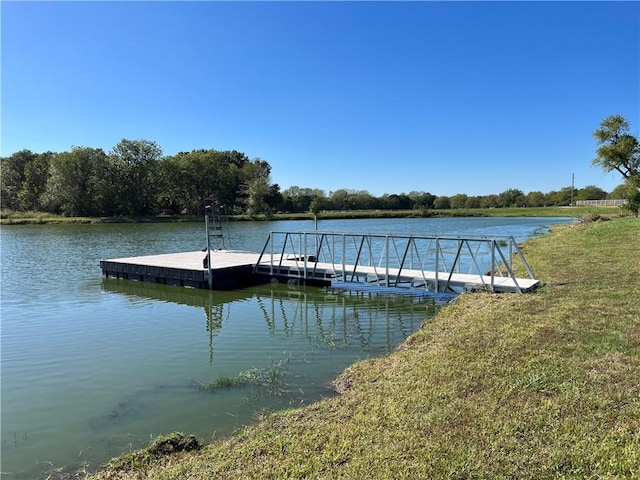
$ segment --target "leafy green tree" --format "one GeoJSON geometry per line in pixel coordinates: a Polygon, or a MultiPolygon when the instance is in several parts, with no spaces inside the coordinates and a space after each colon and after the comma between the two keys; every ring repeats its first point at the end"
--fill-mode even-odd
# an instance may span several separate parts
{"type": "Polygon", "coordinates": [[[267,206],[268,210],[275,212],[281,211],[283,204],[283,197],[280,191],[280,186],[277,184],[273,184],[268,187],[267,193],[265,195],[264,200],[267,206]]]}
{"type": "Polygon", "coordinates": [[[621,207],[628,211],[637,217],[638,217],[640,210],[640,176],[635,175],[628,178],[625,184],[627,190],[626,195],[627,203],[621,207]]]}
{"type": "Polygon", "coordinates": [[[526,198],[526,202],[527,206],[532,207],[540,207],[544,206],[545,202],[545,197],[543,193],[539,191],[532,191],[527,194],[526,198]]]}
{"type": "Polygon", "coordinates": [[[267,203],[266,199],[269,193],[271,166],[265,161],[258,158],[243,166],[242,173],[242,177],[241,196],[246,209],[246,213],[252,215],[262,213],[268,214],[272,213],[271,209],[267,203]]]}
{"type": "Polygon", "coordinates": [[[414,204],[412,199],[407,195],[403,193],[399,194],[385,194],[380,198],[380,208],[384,209],[399,210],[408,210],[412,209],[414,204]]]}
{"type": "Polygon", "coordinates": [[[166,157],[159,162],[157,195],[159,208],[163,211],[170,213],[183,213],[193,215],[202,214],[204,197],[215,197],[225,211],[231,213],[239,213],[238,194],[246,171],[244,167],[251,162],[245,155],[235,151],[221,151],[200,149],[189,152],[181,152],[174,156],[166,157]]]}
{"type": "Polygon", "coordinates": [[[481,208],[495,208],[499,206],[499,200],[498,195],[492,194],[488,195],[486,195],[481,198],[481,200],[480,204],[481,208]]]}
{"type": "Polygon", "coordinates": [[[96,149],[88,147],[73,147],[71,151],[58,154],[51,158],[50,173],[43,198],[43,204],[48,211],[69,216],[98,216],[104,213],[103,202],[106,193],[112,186],[106,184],[104,180],[108,167],[108,157],[102,149],[96,149]]]}
{"type": "Polygon", "coordinates": [[[401,193],[399,196],[400,209],[405,210],[409,210],[413,208],[413,202],[411,198],[407,195],[405,193],[401,193]]]}
{"type": "Polygon", "coordinates": [[[559,191],[552,191],[545,195],[545,204],[549,206],[567,206],[571,205],[572,191],[576,191],[570,186],[564,187],[559,191]]]}
{"type": "Polygon", "coordinates": [[[627,192],[627,188],[626,184],[623,183],[615,187],[611,192],[607,194],[607,199],[625,199],[626,197],[627,192]]]}
{"type": "Polygon", "coordinates": [[[19,193],[23,187],[25,179],[25,171],[27,166],[38,156],[29,150],[23,150],[6,157],[0,158],[0,169],[1,173],[0,180],[0,203],[3,209],[12,209],[19,210],[20,206],[19,193]]]}
{"type": "Polygon", "coordinates": [[[317,196],[314,196],[311,201],[310,205],[309,206],[309,211],[311,211],[317,218],[317,216],[320,212],[322,209],[322,198],[317,196]]]}
{"type": "Polygon", "coordinates": [[[629,123],[622,115],[611,115],[601,122],[600,128],[593,133],[599,146],[596,151],[597,156],[592,160],[593,164],[598,166],[607,172],[618,171],[625,180],[625,195],[628,202],[624,208],[637,216],[640,208],[640,143],[637,138],[629,133],[629,123]]]}
{"type": "Polygon", "coordinates": [[[123,139],[112,149],[111,156],[115,163],[120,178],[118,184],[113,186],[119,189],[118,198],[122,213],[137,215],[147,215],[155,213],[157,194],[157,174],[158,163],[162,156],[162,150],[155,141],[143,140],[133,140],[123,139]]]}
{"type": "Polygon", "coordinates": [[[290,212],[294,212],[298,213],[310,211],[310,205],[314,198],[320,199],[322,204],[322,209],[332,209],[334,208],[330,198],[327,198],[325,192],[320,189],[314,189],[306,187],[292,186],[282,192],[283,201],[282,206],[282,210],[290,212]]]}
{"type": "Polygon", "coordinates": [[[347,210],[351,209],[350,197],[353,191],[345,189],[339,189],[331,193],[330,198],[332,204],[332,208],[336,210],[347,210]]]}
{"type": "Polygon", "coordinates": [[[309,211],[311,203],[315,197],[322,199],[323,208],[329,209],[333,208],[332,202],[326,198],[324,191],[319,189],[312,189],[306,187],[292,186],[282,192],[283,201],[282,208],[284,211],[300,213],[309,211]]]}
{"type": "Polygon", "coordinates": [[[293,202],[294,207],[291,211],[300,212],[305,212],[310,211],[310,207],[312,202],[314,198],[321,198],[319,197],[313,196],[306,194],[304,194],[294,198],[294,204],[293,202]]]}
{"type": "Polygon", "coordinates": [[[596,200],[605,199],[607,196],[607,192],[600,188],[594,185],[589,185],[585,187],[578,190],[575,194],[574,200],[596,200]]]}
{"type": "Polygon", "coordinates": [[[479,208],[480,208],[481,201],[481,197],[479,196],[471,196],[473,197],[468,197],[465,203],[464,208],[468,209],[479,208]]]}
{"type": "Polygon", "coordinates": [[[290,198],[301,195],[300,194],[301,189],[299,186],[295,185],[291,186],[283,191],[282,192],[283,197],[286,198],[290,198]]]}
{"type": "Polygon", "coordinates": [[[413,200],[413,208],[419,210],[425,211],[434,208],[434,204],[436,196],[431,194],[427,192],[411,192],[407,195],[413,200]]]}
{"type": "Polygon", "coordinates": [[[450,209],[451,207],[450,198],[447,196],[439,196],[435,199],[434,204],[434,208],[437,209],[450,209]]]}
{"type": "MultiPolygon", "coordinates": [[[[220,179],[217,185],[218,197],[222,205],[226,207],[229,212],[234,211],[241,211],[243,204],[242,199],[240,196],[242,186],[247,180],[246,173],[252,171],[246,167],[253,162],[243,153],[232,149],[232,151],[223,151],[218,164],[218,174],[220,179]]],[[[270,185],[270,176],[271,166],[265,161],[261,161],[268,170],[264,172],[266,185],[270,185]]]]}
{"type": "Polygon", "coordinates": [[[524,206],[525,204],[526,198],[521,190],[515,189],[508,189],[498,195],[498,200],[499,206],[504,208],[518,206],[524,206]]]}
{"type": "Polygon", "coordinates": [[[377,204],[377,200],[366,190],[362,190],[360,191],[356,191],[351,197],[351,203],[352,209],[357,210],[370,210],[376,208],[377,204]]]}
{"type": "Polygon", "coordinates": [[[602,121],[598,129],[593,134],[596,139],[599,146],[596,151],[597,156],[592,161],[593,164],[600,167],[606,172],[617,171],[626,179],[631,177],[640,175],[640,145],[637,138],[629,133],[629,123],[622,115],[611,115],[602,121]]]}
{"type": "MultiPolygon", "coordinates": [[[[195,214],[199,212],[197,207],[190,211],[186,206],[185,198],[191,195],[185,189],[193,186],[185,181],[179,158],[186,154],[182,152],[177,155],[163,158],[159,163],[156,173],[157,189],[157,197],[156,199],[159,211],[164,214],[195,214]]],[[[206,193],[202,198],[207,197],[206,193]]]]}
{"type": "Polygon", "coordinates": [[[30,162],[26,164],[24,172],[24,180],[18,194],[20,206],[22,210],[40,210],[43,208],[42,201],[49,176],[49,169],[51,160],[54,155],[51,151],[41,154],[37,154],[30,162]]]}
{"type": "Polygon", "coordinates": [[[450,198],[450,205],[452,209],[462,209],[464,208],[468,198],[468,195],[459,193],[454,195],[450,198]]]}

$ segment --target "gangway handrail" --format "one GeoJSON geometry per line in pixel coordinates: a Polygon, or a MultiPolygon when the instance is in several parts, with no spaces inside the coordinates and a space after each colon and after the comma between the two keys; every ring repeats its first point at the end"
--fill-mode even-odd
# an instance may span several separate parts
{"type": "Polygon", "coordinates": [[[516,291],[523,292],[514,270],[513,259],[519,260],[530,280],[535,280],[535,276],[520,247],[512,235],[460,234],[407,234],[319,231],[271,231],[253,269],[264,272],[267,265],[269,274],[286,275],[307,280],[322,275],[349,281],[384,282],[384,286],[397,286],[403,282],[413,284],[420,281],[426,286],[429,281],[434,285],[436,290],[450,290],[454,276],[465,277],[460,273],[464,258],[465,267],[483,287],[495,291],[496,278],[510,278],[516,291]],[[487,262],[489,267],[487,274],[482,271],[487,262]],[[411,266],[407,268],[407,259],[410,255],[411,266]],[[428,280],[425,272],[435,275],[428,280]],[[379,253],[381,258],[378,262],[373,260],[379,253]],[[406,241],[399,251],[397,244],[406,241]],[[414,264],[414,253],[418,263],[417,269],[414,264]],[[341,238],[342,242],[336,242],[336,238],[341,238]]]}

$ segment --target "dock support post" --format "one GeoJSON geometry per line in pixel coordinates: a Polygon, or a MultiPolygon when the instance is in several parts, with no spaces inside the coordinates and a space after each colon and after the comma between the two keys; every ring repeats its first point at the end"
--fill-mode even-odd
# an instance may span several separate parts
{"type": "Polygon", "coordinates": [[[211,205],[212,199],[208,197],[204,199],[205,206],[204,210],[205,216],[205,226],[207,243],[206,244],[206,258],[207,276],[208,286],[211,291],[213,287],[212,275],[211,256],[211,242],[209,232],[209,213],[211,209],[211,205]]]}
{"type": "Polygon", "coordinates": [[[496,262],[495,254],[496,246],[496,241],[491,239],[491,292],[495,292],[494,284],[495,286],[495,274],[496,266],[495,262],[496,262]]]}
{"type": "Polygon", "coordinates": [[[389,235],[385,235],[385,255],[386,259],[385,264],[385,287],[389,287],[390,286],[389,277],[389,235]]]}
{"type": "Polygon", "coordinates": [[[346,235],[342,233],[342,282],[346,281],[346,235]]]}
{"type": "Polygon", "coordinates": [[[439,244],[439,240],[437,237],[435,240],[435,291],[439,293],[439,250],[440,248],[439,244]]]}
{"type": "Polygon", "coordinates": [[[306,281],[308,277],[307,273],[308,263],[307,242],[307,233],[305,232],[302,237],[303,237],[303,240],[299,237],[300,242],[304,241],[304,250],[300,244],[300,253],[303,257],[304,267],[304,279],[306,283],[306,281]]]}
{"type": "Polygon", "coordinates": [[[508,265],[510,269],[513,268],[513,255],[514,255],[513,251],[513,247],[514,241],[513,237],[511,237],[509,243],[509,248],[508,265]]]}
{"type": "MultiPolygon", "coordinates": [[[[274,236],[274,232],[270,232],[271,243],[270,262],[270,275],[273,276],[273,272],[274,254],[274,240],[275,242],[274,236]]],[[[286,236],[285,238],[285,243],[286,241],[286,236]]]]}

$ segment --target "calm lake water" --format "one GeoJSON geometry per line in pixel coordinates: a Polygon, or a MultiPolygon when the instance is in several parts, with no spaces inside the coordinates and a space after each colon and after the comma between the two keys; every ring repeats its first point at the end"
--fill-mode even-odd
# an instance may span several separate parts
{"type": "MultiPolygon", "coordinates": [[[[216,292],[101,278],[99,259],[199,250],[205,244],[203,224],[102,224],[98,225],[12,226],[1,228],[1,478],[42,478],[60,468],[96,467],[110,458],[147,444],[152,437],[174,431],[193,433],[205,441],[228,435],[253,421],[258,413],[303,405],[333,394],[328,383],[355,360],[388,354],[448,299],[358,292],[286,285],[268,285],[227,292],[216,292]],[[246,380],[232,388],[203,388],[224,378],[246,380]]],[[[568,218],[447,218],[443,219],[321,220],[318,226],[322,231],[423,234],[464,234],[513,235],[518,241],[547,232],[549,227],[568,218]]],[[[312,221],[239,222],[228,225],[231,248],[260,252],[269,231],[313,230],[312,221]]]]}

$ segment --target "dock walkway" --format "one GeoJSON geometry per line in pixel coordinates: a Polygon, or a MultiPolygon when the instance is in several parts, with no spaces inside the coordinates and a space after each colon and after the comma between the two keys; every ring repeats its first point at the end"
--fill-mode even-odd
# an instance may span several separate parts
{"type": "Polygon", "coordinates": [[[529,292],[535,289],[539,284],[539,280],[527,278],[517,278],[485,275],[396,268],[391,267],[387,269],[378,267],[358,265],[345,265],[345,269],[332,263],[312,262],[307,262],[307,267],[303,267],[301,260],[283,259],[271,270],[271,262],[261,262],[257,267],[257,271],[267,275],[284,278],[307,280],[353,282],[364,284],[375,284],[390,287],[426,288],[433,291],[456,290],[480,290],[496,292],[529,292]]]}

